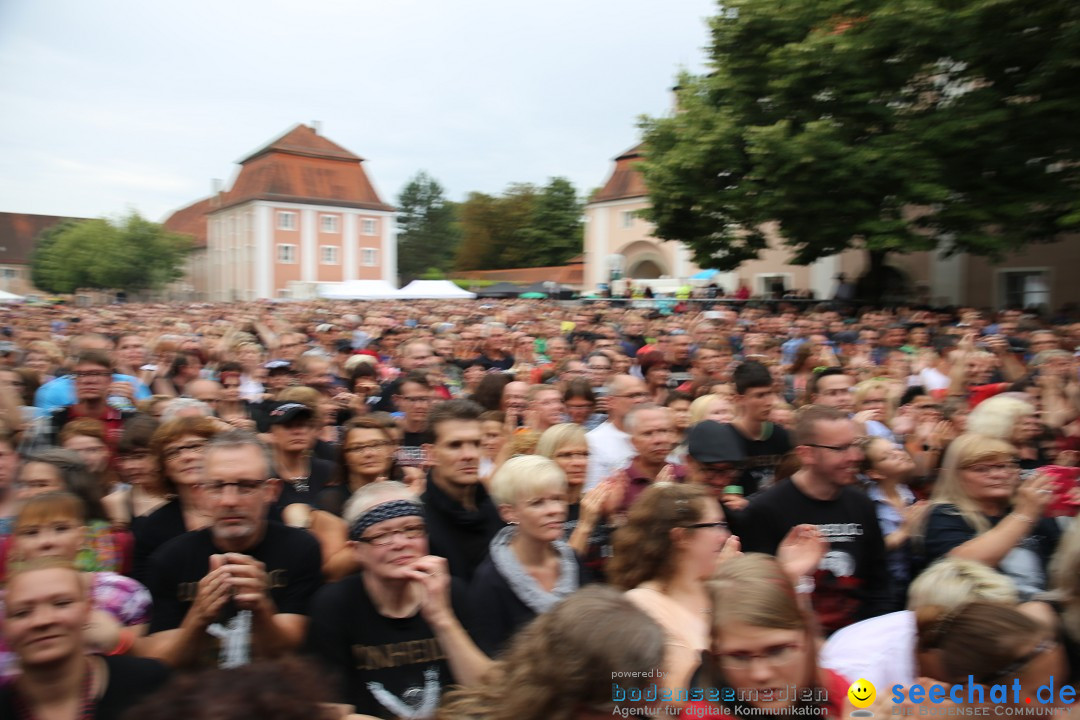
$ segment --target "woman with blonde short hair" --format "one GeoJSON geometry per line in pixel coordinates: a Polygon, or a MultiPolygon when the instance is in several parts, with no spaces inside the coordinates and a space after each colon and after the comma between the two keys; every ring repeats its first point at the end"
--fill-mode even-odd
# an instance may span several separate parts
{"type": "Polygon", "coordinates": [[[1058,543],[1060,531],[1053,519],[1044,517],[1044,511],[1053,496],[1047,476],[1036,474],[1021,483],[1015,447],[1004,440],[966,432],[951,443],[944,457],[941,471],[933,492],[925,521],[913,536],[914,551],[928,563],[946,555],[977,560],[1008,575],[1016,584],[1023,600],[1046,588],[1046,567],[1058,543]]]}
{"type": "Polygon", "coordinates": [[[967,431],[997,438],[1015,445],[1020,468],[1024,470],[1031,470],[1051,463],[1037,440],[1044,430],[1037,413],[1037,408],[1027,401],[1011,395],[1005,396],[998,396],[987,399],[973,409],[967,419],[967,431]]]}
{"type": "Polygon", "coordinates": [[[722,423],[731,423],[735,418],[735,409],[730,398],[719,394],[711,393],[695,399],[691,404],[689,410],[689,428],[706,419],[722,423]]]}
{"type": "Polygon", "coordinates": [[[492,479],[491,494],[502,518],[509,524],[492,539],[489,556],[476,570],[470,592],[475,613],[472,629],[478,646],[492,656],[499,652],[516,630],[579,588],[585,571],[573,549],[562,540],[567,513],[566,475],[554,461],[538,455],[512,457],[498,469],[492,479]]]}

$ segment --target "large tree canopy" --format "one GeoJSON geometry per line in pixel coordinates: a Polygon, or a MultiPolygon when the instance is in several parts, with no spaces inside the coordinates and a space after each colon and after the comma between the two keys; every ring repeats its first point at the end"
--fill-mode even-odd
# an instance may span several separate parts
{"type": "Polygon", "coordinates": [[[399,236],[398,271],[404,283],[428,274],[437,275],[446,272],[452,267],[461,237],[460,229],[457,222],[457,204],[446,200],[442,186],[422,170],[407,183],[398,198],[398,218],[399,236]]]}
{"type": "Polygon", "coordinates": [[[767,247],[761,225],[776,221],[796,263],[808,263],[851,247],[902,252],[935,248],[995,257],[1029,243],[1053,241],[1080,227],[1080,7],[1074,0],[789,0],[730,0],[712,17],[711,73],[679,79],[678,110],[669,117],[643,120],[645,161],[641,165],[653,203],[648,215],[659,237],[688,243],[700,266],[732,269],[767,247]]]}
{"type": "Polygon", "coordinates": [[[573,185],[564,178],[555,177],[543,189],[530,184],[512,184],[502,196],[496,197],[481,193],[472,193],[462,206],[463,240],[458,252],[456,265],[458,270],[475,270],[558,265],[581,253],[583,245],[582,204],[573,185]]]}
{"type": "Polygon", "coordinates": [[[65,222],[44,232],[37,240],[31,259],[31,278],[36,287],[47,292],[69,293],[82,288],[115,289],[134,291],[159,288],[182,277],[184,260],[191,247],[191,238],[165,231],[161,225],[148,221],[135,213],[118,222],[103,219],[65,222]]]}

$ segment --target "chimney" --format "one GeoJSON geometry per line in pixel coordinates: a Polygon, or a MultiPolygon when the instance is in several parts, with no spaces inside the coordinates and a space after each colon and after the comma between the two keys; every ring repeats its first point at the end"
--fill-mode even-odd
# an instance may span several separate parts
{"type": "Polygon", "coordinates": [[[211,180],[211,189],[212,195],[216,196],[220,194],[222,191],[223,180],[215,178],[211,180]]]}
{"type": "Polygon", "coordinates": [[[321,135],[321,121],[313,120],[311,123],[311,127],[316,135],[321,135]]]}

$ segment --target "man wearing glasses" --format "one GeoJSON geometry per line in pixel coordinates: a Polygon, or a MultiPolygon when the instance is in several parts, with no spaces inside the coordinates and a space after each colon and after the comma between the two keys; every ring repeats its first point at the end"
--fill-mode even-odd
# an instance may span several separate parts
{"type": "Polygon", "coordinates": [[[134,413],[109,406],[108,399],[110,388],[114,385],[111,359],[107,353],[99,350],[84,350],[76,357],[71,375],[74,379],[75,391],[75,404],[54,409],[51,414],[49,429],[49,445],[58,445],[59,434],[64,425],[75,419],[86,418],[97,420],[103,423],[106,429],[105,439],[110,449],[115,452],[125,420],[134,413]]]}
{"type": "Polygon", "coordinates": [[[786,534],[797,525],[810,524],[817,526],[828,547],[814,575],[804,579],[804,586],[813,588],[811,600],[822,629],[829,634],[849,624],[890,611],[890,579],[886,562],[884,543],[873,502],[856,487],[856,473],[863,455],[854,424],[843,411],[828,407],[810,405],[799,410],[795,430],[795,450],[801,468],[793,475],[754,497],[740,519],[740,535],[744,551],[774,554],[786,534]]]}
{"type": "Polygon", "coordinates": [[[637,453],[624,426],[624,419],[633,406],[646,403],[649,397],[644,381],[629,375],[615,375],[607,385],[608,409],[608,419],[586,434],[590,452],[585,491],[591,490],[615,472],[626,467],[637,453]]]}
{"type": "Polygon", "coordinates": [[[308,602],[321,583],[321,554],[318,542],[306,532],[268,521],[268,512],[281,491],[279,480],[269,477],[271,466],[266,448],[254,435],[244,431],[228,431],[212,438],[204,449],[204,479],[195,490],[202,509],[211,516],[211,527],[186,533],[168,542],[151,556],[147,584],[153,598],[154,613],[149,636],[140,652],[181,668],[234,667],[256,658],[275,658],[297,649],[306,633],[308,602]]]}

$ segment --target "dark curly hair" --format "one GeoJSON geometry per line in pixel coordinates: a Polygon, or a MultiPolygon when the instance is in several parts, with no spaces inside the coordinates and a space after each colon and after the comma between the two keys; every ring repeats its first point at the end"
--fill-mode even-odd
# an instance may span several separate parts
{"type": "Polygon", "coordinates": [[[674,548],[670,530],[699,522],[705,515],[705,500],[711,496],[703,486],[668,483],[658,483],[646,489],[631,506],[627,522],[613,534],[613,556],[607,567],[606,574],[612,584],[625,590],[632,589],[649,580],[667,580],[675,573],[674,548]]]}
{"type": "Polygon", "coordinates": [[[324,716],[320,703],[325,696],[322,681],[309,665],[295,658],[273,662],[265,661],[230,670],[213,670],[192,674],[177,675],[161,690],[130,709],[122,716],[124,720],[142,720],[149,717],[158,720],[191,720],[195,718],[212,718],[216,720],[247,720],[254,717],[263,720],[310,720],[324,716]]]}

